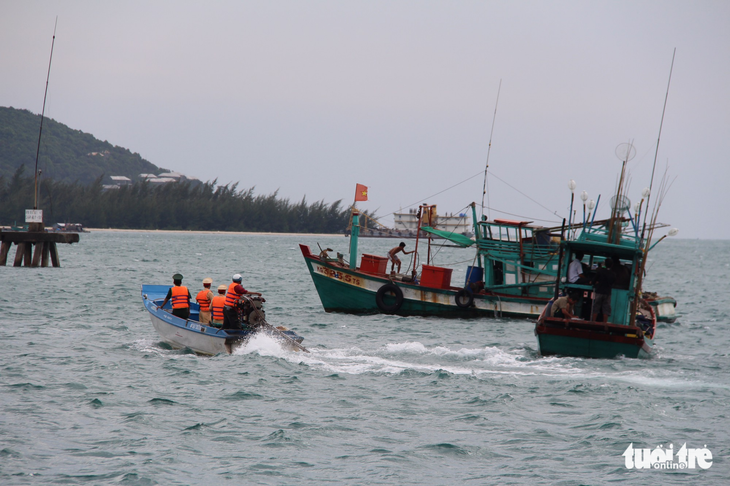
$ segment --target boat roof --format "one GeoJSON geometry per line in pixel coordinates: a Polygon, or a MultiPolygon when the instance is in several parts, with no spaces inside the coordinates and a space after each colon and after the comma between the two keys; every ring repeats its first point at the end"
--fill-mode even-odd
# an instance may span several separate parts
{"type": "Polygon", "coordinates": [[[530,224],[534,222],[532,221],[522,221],[503,219],[496,219],[496,218],[492,221],[495,223],[506,225],[515,226],[525,226],[530,224]]]}
{"type": "Polygon", "coordinates": [[[437,230],[429,226],[422,226],[421,229],[429,233],[439,236],[452,242],[462,247],[467,247],[472,245],[476,242],[468,237],[459,233],[456,233],[452,231],[447,231],[437,230]]]}
{"type": "Polygon", "coordinates": [[[606,235],[593,233],[584,233],[576,240],[564,242],[568,248],[573,251],[580,251],[587,254],[612,255],[618,256],[619,258],[631,260],[638,254],[643,253],[634,239],[623,238],[617,243],[609,243],[606,235]]]}

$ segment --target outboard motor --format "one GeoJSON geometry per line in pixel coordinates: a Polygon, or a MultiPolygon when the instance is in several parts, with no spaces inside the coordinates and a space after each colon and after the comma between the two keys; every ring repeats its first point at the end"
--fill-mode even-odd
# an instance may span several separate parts
{"type": "Polygon", "coordinates": [[[241,323],[246,325],[250,328],[257,328],[265,319],[265,312],[263,308],[264,298],[260,296],[253,296],[251,297],[247,297],[237,301],[236,306],[241,323]]]}

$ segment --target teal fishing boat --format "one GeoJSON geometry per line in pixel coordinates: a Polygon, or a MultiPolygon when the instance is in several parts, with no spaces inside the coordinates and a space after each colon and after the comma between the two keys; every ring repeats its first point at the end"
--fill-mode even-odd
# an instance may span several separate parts
{"type": "MultiPolygon", "coordinates": [[[[614,269],[618,266],[627,278],[612,287],[610,297],[610,315],[605,318],[595,306],[596,296],[593,285],[586,283],[569,283],[568,276],[571,258],[564,258],[561,267],[561,277],[558,291],[565,298],[572,295],[575,302],[572,311],[574,318],[553,316],[552,308],[557,298],[548,303],[538,321],[535,330],[540,354],[600,358],[613,358],[620,355],[633,358],[650,356],[656,329],[656,316],[651,306],[640,297],[638,272],[643,269],[645,254],[639,239],[623,236],[618,239],[611,239],[611,227],[600,226],[588,228],[574,241],[564,240],[562,246],[563,255],[583,255],[588,269],[603,268],[609,259],[614,269]]],[[[586,277],[590,279],[595,271],[585,270],[586,277]]]]}
{"type": "Polygon", "coordinates": [[[655,307],[641,293],[648,252],[667,236],[673,236],[678,231],[674,229],[652,244],[653,232],[667,226],[656,222],[658,211],[667,189],[666,174],[662,181],[658,201],[650,218],[645,215],[642,226],[641,211],[645,201],[648,208],[650,192],[649,187],[643,191],[641,203],[636,206],[637,215],[630,215],[631,203],[625,194],[626,164],[634,147],[628,146],[616,192],[611,201],[611,219],[599,224],[586,224],[576,239],[561,239],[559,277],[554,298],[548,303],[537,321],[535,330],[540,354],[596,358],[614,358],[620,356],[632,358],[645,358],[651,354],[657,327],[655,307]]]}
{"type": "Polygon", "coordinates": [[[453,232],[435,230],[430,224],[435,206],[421,205],[418,210],[418,234],[427,233],[427,238],[417,236],[411,274],[388,273],[386,256],[363,254],[358,265],[359,212],[354,209],[348,261],[339,253],[336,259],[329,256],[330,248],[314,254],[308,245],[301,244],[300,248],[325,311],[330,312],[365,313],[453,317],[501,316],[523,318],[536,318],[554,293],[554,285],[558,270],[559,228],[547,228],[533,225],[529,222],[496,219],[492,221],[477,220],[476,204],[472,202],[471,207],[475,239],[453,232]],[[436,265],[431,259],[431,250],[435,243],[431,236],[437,237],[439,242],[447,242],[463,248],[475,247],[474,264],[467,267],[465,282],[452,282],[452,269],[436,265]]]}

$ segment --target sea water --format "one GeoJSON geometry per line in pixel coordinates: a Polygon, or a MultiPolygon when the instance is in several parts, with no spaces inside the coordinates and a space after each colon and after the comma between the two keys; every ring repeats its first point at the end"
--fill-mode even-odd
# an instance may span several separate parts
{"type": "MultiPolygon", "coordinates": [[[[445,484],[603,484],[628,481],[637,484],[727,484],[730,443],[729,310],[730,241],[664,240],[651,254],[645,289],[677,298],[679,318],[674,324],[659,324],[653,358],[600,360],[538,356],[533,322],[513,319],[453,319],[324,313],[297,244],[328,247],[349,257],[344,237],[93,231],[75,245],[59,245],[62,268],[0,268],[0,484],[122,484],[126,485],[263,484],[319,485],[324,484],[440,485],[445,484]],[[194,296],[207,276],[217,285],[230,283],[231,274],[242,273],[244,287],[265,294],[267,321],[291,328],[304,337],[309,354],[286,351],[269,338],[256,338],[234,355],[203,357],[162,344],[141,302],[141,284],[168,284],[178,271],[194,296]],[[660,469],[626,467],[626,449],[691,449],[708,449],[713,457],[710,468],[660,469]]],[[[453,284],[463,284],[465,268],[473,263],[473,250],[446,248],[436,252],[435,264],[454,266],[453,284]]],[[[396,240],[362,238],[359,252],[384,255],[396,240]]]]}

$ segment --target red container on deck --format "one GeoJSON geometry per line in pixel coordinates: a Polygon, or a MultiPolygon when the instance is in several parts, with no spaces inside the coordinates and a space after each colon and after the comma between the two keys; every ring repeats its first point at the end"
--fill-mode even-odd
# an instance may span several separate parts
{"type": "Polygon", "coordinates": [[[451,278],[453,269],[424,265],[421,267],[423,268],[421,278],[420,285],[425,287],[440,288],[445,289],[450,287],[451,278]]]}
{"type": "Polygon", "coordinates": [[[363,254],[361,260],[360,271],[373,274],[384,274],[386,273],[388,258],[376,255],[363,254]]]}

